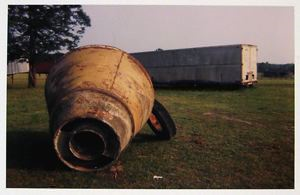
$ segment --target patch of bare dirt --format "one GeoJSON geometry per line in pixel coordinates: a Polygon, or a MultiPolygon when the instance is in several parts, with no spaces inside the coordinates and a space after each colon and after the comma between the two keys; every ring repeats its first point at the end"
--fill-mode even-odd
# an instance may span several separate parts
{"type": "Polygon", "coordinates": [[[205,116],[214,117],[218,117],[226,120],[231,121],[242,123],[249,125],[252,125],[252,123],[248,121],[244,120],[229,116],[225,116],[227,115],[211,112],[206,112],[202,114],[205,116]]]}
{"type": "Polygon", "coordinates": [[[196,135],[179,136],[176,138],[184,142],[186,142],[196,144],[200,146],[202,146],[206,145],[206,143],[202,136],[198,135],[194,134],[196,135]]]}

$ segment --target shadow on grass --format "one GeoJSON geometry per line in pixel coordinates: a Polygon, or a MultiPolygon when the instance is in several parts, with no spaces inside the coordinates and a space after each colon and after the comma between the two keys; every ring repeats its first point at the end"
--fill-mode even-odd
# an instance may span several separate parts
{"type": "MultiPolygon", "coordinates": [[[[44,132],[40,132],[32,131],[25,129],[21,131],[17,131],[7,132],[7,168],[19,169],[36,170],[63,170],[65,171],[70,170],[64,165],[63,165],[56,155],[53,145],[52,141],[52,137],[50,133],[44,132]]],[[[139,133],[132,141],[132,144],[140,143],[164,141],[156,137],[154,134],[139,133]]]]}
{"type": "Polygon", "coordinates": [[[21,169],[36,170],[68,170],[59,160],[56,155],[54,150],[50,133],[44,132],[35,132],[25,129],[21,131],[17,131],[7,132],[7,168],[21,169]]]}
{"type": "Polygon", "coordinates": [[[140,133],[138,134],[133,138],[132,142],[133,144],[136,143],[140,143],[153,142],[157,142],[168,141],[166,140],[161,139],[154,134],[142,133],[140,133]]]}
{"type": "Polygon", "coordinates": [[[154,84],[154,87],[157,91],[157,89],[170,90],[178,90],[201,91],[231,91],[242,90],[248,88],[254,88],[253,86],[249,86],[249,87],[233,84],[209,84],[211,83],[203,84],[192,84],[186,85],[188,84],[183,84],[177,83],[179,84],[162,85],[164,84],[154,84]]]}

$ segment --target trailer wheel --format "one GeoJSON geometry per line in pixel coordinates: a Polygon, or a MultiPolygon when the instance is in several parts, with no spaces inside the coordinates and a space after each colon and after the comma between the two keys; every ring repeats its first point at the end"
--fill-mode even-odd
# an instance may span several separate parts
{"type": "Polygon", "coordinates": [[[156,100],[155,100],[151,115],[150,116],[147,122],[148,124],[156,135],[158,137],[161,139],[168,140],[175,136],[176,132],[176,127],[174,122],[170,115],[163,105],[156,100]]]}

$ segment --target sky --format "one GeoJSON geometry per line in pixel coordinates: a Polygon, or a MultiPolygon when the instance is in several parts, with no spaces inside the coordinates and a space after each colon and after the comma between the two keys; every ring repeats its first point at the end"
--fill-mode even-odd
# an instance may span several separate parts
{"type": "Polygon", "coordinates": [[[130,53],[133,52],[152,51],[158,48],[165,49],[172,49],[235,44],[252,44],[258,46],[258,62],[281,63],[294,63],[294,11],[293,7],[232,6],[204,6],[162,5],[140,5],[136,6],[132,5],[83,5],[83,9],[90,17],[92,26],[87,29],[80,42],[80,46],[92,44],[102,44],[115,46],[130,53]]]}

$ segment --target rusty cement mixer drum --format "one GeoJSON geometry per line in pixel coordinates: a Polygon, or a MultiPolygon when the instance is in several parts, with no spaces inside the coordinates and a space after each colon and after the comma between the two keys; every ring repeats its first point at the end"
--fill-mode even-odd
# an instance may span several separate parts
{"type": "Polygon", "coordinates": [[[124,150],[130,141],[140,130],[147,121],[151,113],[154,100],[154,90],[150,77],[145,69],[137,60],[127,53],[114,47],[106,46],[93,45],[78,48],[68,53],[64,56],[54,65],[49,74],[46,83],[45,90],[45,94],[50,121],[50,129],[53,135],[54,148],[60,160],[72,169],[83,171],[90,171],[102,169],[110,164],[119,157],[120,153],[124,150]]]}

